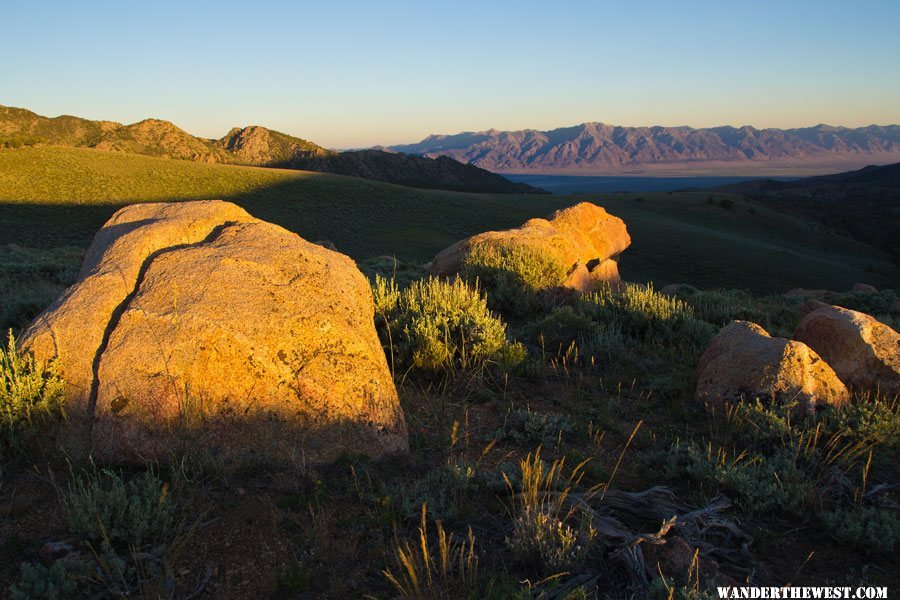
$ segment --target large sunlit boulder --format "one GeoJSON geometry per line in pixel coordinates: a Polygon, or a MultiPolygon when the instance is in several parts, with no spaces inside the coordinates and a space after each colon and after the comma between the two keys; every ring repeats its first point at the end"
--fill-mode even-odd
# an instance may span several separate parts
{"type": "Polygon", "coordinates": [[[132,205],[117,212],[95,236],[76,282],[30,326],[23,338],[23,347],[42,359],[55,358],[68,385],[69,426],[63,441],[72,449],[106,462],[162,459],[184,444],[200,445],[204,452],[235,460],[247,455],[330,460],[348,451],[377,457],[407,449],[407,432],[397,395],[373,322],[373,302],[369,284],[350,258],[307,241],[282,228],[254,218],[237,206],[220,200],[132,205]]]}

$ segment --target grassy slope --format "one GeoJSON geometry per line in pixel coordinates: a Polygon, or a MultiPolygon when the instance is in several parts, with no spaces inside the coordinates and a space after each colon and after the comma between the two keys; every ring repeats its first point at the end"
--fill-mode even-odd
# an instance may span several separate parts
{"type": "Polygon", "coordinates": [[[847,290],[856,282],[865,282],[880,288],[900,288],[900,272],[884,252],[846,237],[827,231],[819,224],[775,211],[758,203],[716,193],[712,204],[708,192],[691,193],[619,194],[590,197],[627,222],[634,244],[623,256],[621,270],[627,277],[634,272],[640,278],[661,283],[690,283],[702,288],[715,287],[744,288],[761,291],[783,291],[795,287],[847,290]],[[723,208],[718,202],[725,197],[734,202],[731,208],[723,208]]]}
{"type": "Polygon", "coordinates": [[[277,223],[309,239],[328,239],[357,260],[389,253],[413,261],[426,261],[448,244],[479,231],[511,227],[583,198],[601,204],[626,221],[635,242],[623,257],[622,271],[627,279],[765,290],[785,290],[796,286],[846,289],[857,280],[888,288],[900,278],[884,254],[865,245],[822,231],[809,223],[742,200],[729,210],[706,202],[708,194],[684,193],[634,195],[608,195],[577,198],[472,194],[413,189],[366,180],[323,174],[195,163],[81,149],[46,147],[0,150],[0,244],[42,247],[66,245],[86,246],[97,229],[122,204],[139,201],[221,198],[235,201],[257,217],[277,223]]]}

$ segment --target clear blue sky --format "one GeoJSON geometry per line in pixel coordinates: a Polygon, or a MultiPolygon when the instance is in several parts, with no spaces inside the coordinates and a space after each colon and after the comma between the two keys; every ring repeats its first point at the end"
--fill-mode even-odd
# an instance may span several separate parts
{"type": "Polygon", "coordinates": [[[824,123],[850,125],[900,123],[900,0],[661,1],[412,1],[190,1],[173,2],[4,0],[0,6],[0,104],[25,107],[46,115],[70,114],[128,122],[152,116],[170,120],[194,134],[218,138],[234,125],[260,124],[337,148],[416,141],[428,134],[487,129],[554,128],[593,120],[624,125],[743,125],[786,127],[824,123]]]}

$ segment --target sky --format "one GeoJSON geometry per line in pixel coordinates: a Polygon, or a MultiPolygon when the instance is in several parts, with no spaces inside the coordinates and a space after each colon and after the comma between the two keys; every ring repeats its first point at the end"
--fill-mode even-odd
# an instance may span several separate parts
{"type": "Polygon", "coordinates": [[[65,114],[130,123],[149,117],[167,119],[195,135],[219,138],[233,126],[262,125],[338,149],[414,142],[430,134],[495,129],[549,129],[593,121],[624,125],[800,127],[822,123],[850,126],[900,123],[900,0],[661,1],[657,2],[436,0],[302,1],[81,1],[0,0],[0,104],[26,108],[47,116],[65,114]]]}

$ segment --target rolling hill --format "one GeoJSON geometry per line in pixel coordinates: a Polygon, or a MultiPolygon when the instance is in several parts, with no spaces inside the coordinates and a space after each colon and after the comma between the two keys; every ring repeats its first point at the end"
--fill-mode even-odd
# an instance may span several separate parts
{"type": "Polygon", "coordinates": [[[718,191],[741,194],[781,211],[817,221],[833,230],[843,232],[888,252],[900,263],[900,164],[869,166],[855,171],[801,179],[792,181],[758,180],[719,187],[718,191]]]}
{"type": "Polygon", "coordinates": [[[511,182],[503,177],[477,167],[445,158],[437,160],[383,151],[339,152],[326,149],[312,142],[258,126],[234,128],[219,140],[202,139],[191,135],[169,122],[156,119],[148,119],[129,125],[106,121],[94,121],[71,116],[48,118],[24,109],[0,106],[0,147],[16,148],[24,146],[47,145],[79,147],[209,163],[236,164],[328,172],[423,188],[495,193],[544,193],[525,184],[511,182]]]}
{"type": "Polygon", "coordinates": [[[404,261],[422,263],[453,242],[481,231],[514,227],[529,219],[585,199],[597,203],[625,220],[634,242],[622,257],[622,275],[630,281],[653,281],[659,285],[683,282],[707,288],[720,287],[772,292],[798,287],[845,290],[858,281],[882,288],[895,286],[900,274],[883,251],[826,230],[811,220],[779,212],[752,200],[718,194],[712,202],[709,192],[572,196],[477,194],[419,189],[330,174],[169,160],[130,154],[50,146],[0,151],[0,252],[9,245],[44,249],[65,246],[85,248],[104,221],[119,207],[132,202],[218,198],[234,201],[255,216],[274,222],[311,240],[326,239],[357,261],[390,254],[404,261]]]}
{"type": "Polygon", "coordinates": [[[689,127],[623,127],[594,122],[546,131],[535,130],[466,132],[453,135],[432,135],[417,143],[393,146],[393,150],[427,157],[446,156],[496,172],[522,173],[535,172],[566,174],[632,174],[644,172],[672,173],[714,170],[723,173],[759,174],[780,169],[837,170],[879,162],[895,162],[900,160],[900,125],[862,127],[854,129],[824,125],[794,129],[757,129],[749,126],[696,129],[689,127]]]}

